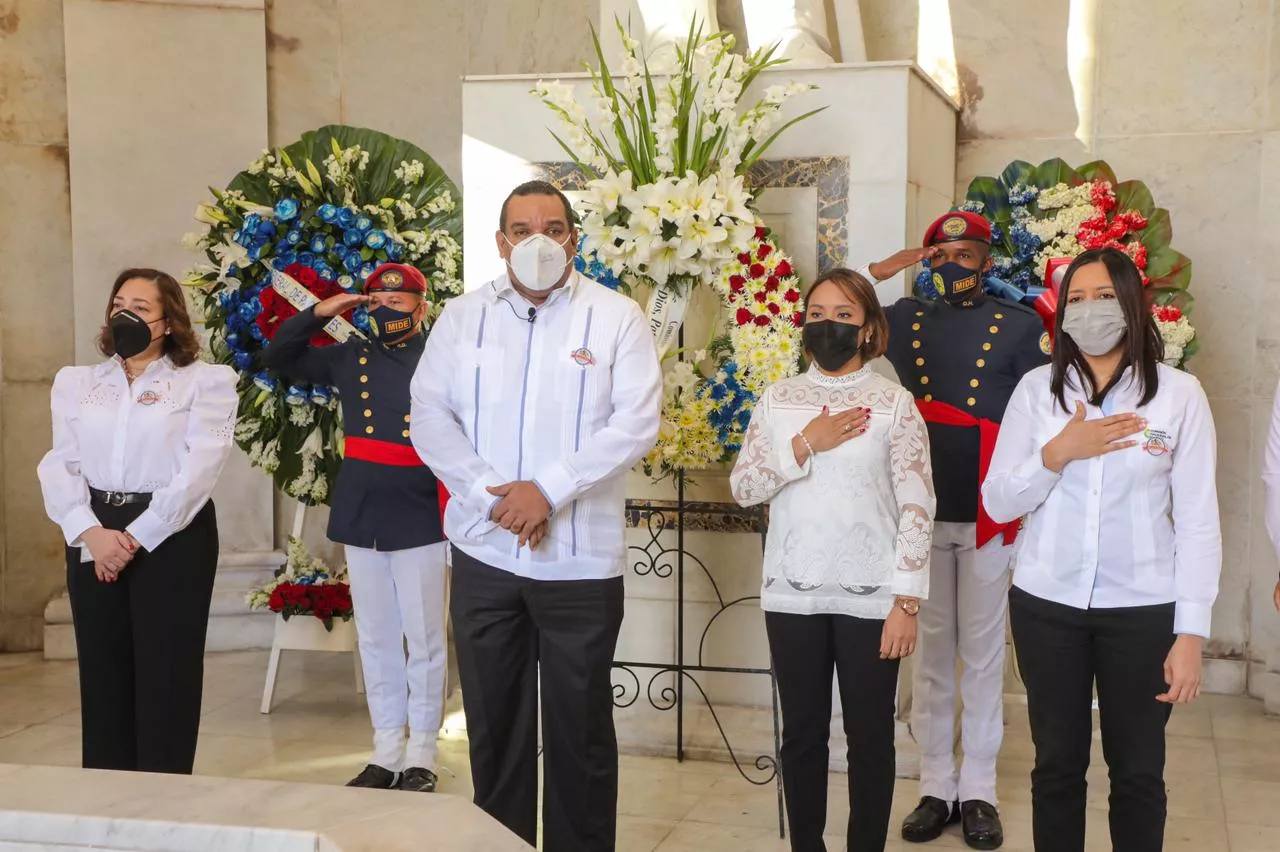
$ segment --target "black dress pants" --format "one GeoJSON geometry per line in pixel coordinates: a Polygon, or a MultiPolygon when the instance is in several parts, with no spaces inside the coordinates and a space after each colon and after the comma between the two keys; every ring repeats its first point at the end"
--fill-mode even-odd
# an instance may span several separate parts
{"type": "Polygon", "coordinates": [[[1032,776],[1033,833],[1036,852],[1081,852],[1085,849],[1086,775],[1090,760],[1093,688],[1096,681],[1103,751],[1110,775],[1109,819],[1112,845],[1115,852],[1158,852],[1162,850],[1167,800],[1163,776],[1165,761],[1165,729],[1172,707],[1155,699],[1167,689],[1162,667],[1174,641],[1174,604],[1120,608],[1083,610],[1044,600],[1015,587],[1010,592],[1011,625],[1019,667],[1026,689],[1035,760],[1032,776]]]}
{"type": "Polygon", "coordinates": [[[848,852],[881,852],[885,848],[895,782],[895,703],[899,661],[879,659],[883,621],[828,614],[797,615],[765,611],[765,620],[782,713],[781,767],[792,850],[796,852],[823,852],[826,820],[833,671],[838,679],[848,751],[850,816],[847,831],[848,852]]]}
{"type": "Polygon", "coordinates": [[[624,579],[544,581],[523,578],[480,562],[454,547],[451,612],[469,741],[476,804],[532,846],[537,841],[539,673],[541,677],[543,764],[543,848],[552,852],[615,849],[618,782],[618,752],[613,717],[612,662],[624,613],[624,579]]]}
{"type": "MultiPolygon", "coordinates": [[[[186,528],[168,538],[153,552],[139,551],[113,584],[97,580],[93,562],[80,562],[80,548],[67,548],[68,584],[78,654],[82,721],[82,763],[85,768],[191,774],[195,757],[201,709],[205,641],[219,547],[214,505],[209,501],[186,528]]],[[[132,504],[119,507],[94,505],[93,509],[104,528],[123,530],[143,509],[132,504]]]]}

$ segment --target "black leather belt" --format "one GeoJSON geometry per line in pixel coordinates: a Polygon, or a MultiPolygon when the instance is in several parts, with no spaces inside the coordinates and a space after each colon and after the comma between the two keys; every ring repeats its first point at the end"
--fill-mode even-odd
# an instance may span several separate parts
{"type": "Polygon", "coordinates": [[[148,505],[152,499],[152,493],[136,493],[112,491],[103,491],[90,487],[89,490],[92,502],[102,505],[117,507],[128,505],[148,505]]]}

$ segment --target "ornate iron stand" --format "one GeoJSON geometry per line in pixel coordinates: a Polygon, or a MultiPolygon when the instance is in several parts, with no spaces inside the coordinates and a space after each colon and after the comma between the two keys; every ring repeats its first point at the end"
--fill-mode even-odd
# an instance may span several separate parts
{"type": "Polygon", "coordinates": [[[614,682],[614,703],[619,709],[633,706],[641,695],[641,679],[635,670],[653,670],[644,691],[650,706],[661,712],[676,710],[676,760],[684,762],[684,712],[686,679],[697,690],[706,705],[737,771],[747,781],[760,787],[773,783],[776,787],[780,838],[785,836],[782,782],[779,770],[780,732],[778,696],[772,669],[707,665],[704,654],[708,633],[719,617],[734,607],[759,601],[758,594],[726,601],[712,573],[701,559],[685,549],[685,522],[687,514],[712,512],[718,516],[745,520],[761,535],[762,550],[767,527],[767,517],[763,507],[744,509],[734,504],[714,503],[690,505],[686,500],[684,478],[677,478],[677,501],[628,500],[626,506],[631,526],[647,530],[650,540],[643,546],[632,545],[627,549],[635,554],[632,569],[636,575],[667,579],[676,574],[676,645],[674,662],[614,660],[614,671],[625,672],[635,686],[631,695],[626,682],[614,682]],[[716,673],[769,676],[772,703],[773,753],[759,755],[753,760],[754,773],[742,764],[708,694],[697,677],[705,673],[716,673]],[[686,662],[685,623],[685,588],[686,562],[691,562],[706,577],[714,591],[716,610],[702,629],[694,662],[686,662]],[[675,674],[675,683],[653,692],[660,677],[675,674]],[[674,549],[662,540],[663,534],[674,531],[676,542],[674,549]]]}

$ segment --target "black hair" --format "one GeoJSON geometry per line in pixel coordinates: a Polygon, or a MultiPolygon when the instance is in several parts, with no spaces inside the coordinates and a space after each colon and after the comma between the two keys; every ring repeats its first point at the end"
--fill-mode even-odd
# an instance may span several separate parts
{"type": "Polygon", "coordinates": [[[549,182],[542,180],[532,180],[521,184],[514,189],[503,202],[500,213],[500,230],[505,232],[509,204],[512,198],[538,195],[553,196],[559,199],[564,209],[567,224],[571,227],[577,226],[577,218],[568,199],[563,192],[549,182]]]}
{"type": "Polygon", "coordinates": [[[1059,288],[1058,304],[1055,316],[1055,329],[1050,390],[1064,412],[1070,413],[1065,400],[1065,387],[1076,389],[1073,380],[1067,375],[1069,367],[1074,367],[1083,380],[1090,404],[1099,405],[1127,369],[1131,369],[1142,390],[1139,406],[1147,405],[1158,392],[1158,367],[1164,356],[1163,342],[1149,306],[1141,274],[1129,255],[1113,246],[1084,252],[1072,261],[1059,288]],[[1076,343],[1062,330],[1071,280],[1079,268],[1100,262],[1106,267],[1127,325],[1121,361],[1116,373],[1100,389],[1076,343]]]}

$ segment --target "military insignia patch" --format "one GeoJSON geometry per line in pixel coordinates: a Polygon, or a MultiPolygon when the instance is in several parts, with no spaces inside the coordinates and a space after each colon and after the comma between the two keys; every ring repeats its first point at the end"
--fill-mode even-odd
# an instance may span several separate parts
{"type": "Polygon", "coordinates": [[[934,296],[941,297],[945,295],[945,282],[942,276],[935,272],[932,277],[932,283],[934,290],[934,296]]]}
{"type": "Polygon", "coordinates": [[[954,287],[956,294],[964,293],[976,287],[978,283],[978,277],[975,275],[964,278],[954,283],[954,287]]]}
{"type": "Polygon", "coordinates": [[[412,328],[412,318],[408,318],[394,320],[384,324],[383,332],[388,335],[392,335],[407,332],[412,328]]]}
{"type": "Polygon", "coordinates": [[[1041,335],[1039,343],[1040,348],[1043,354],[1048,355],[1052,354],[1052,343],[1049,334],[1046,332],[1041,335]]]}
{"type": "Polygon", "coordinates": [[[965,233],[968,227],[967,221],[963,217],[955,216],[944,221],[941,226],[941,231],[949,237],[957,237],[965,233]]]}
{"type": "Polygon", "coordinates": [[[584,367],[591,366],[595,364],[594,356],[589,349],[584,347],[576,350],[571,353],[571,359],[577,364],[584,367]]]}
{"type": "Polygon", "coordinates": [[[381,286],[387,289],[398,289],[402,287],[404,283],[403,275],[399,271],[392,270],[384,273],[380,278],[381,286]]]}

